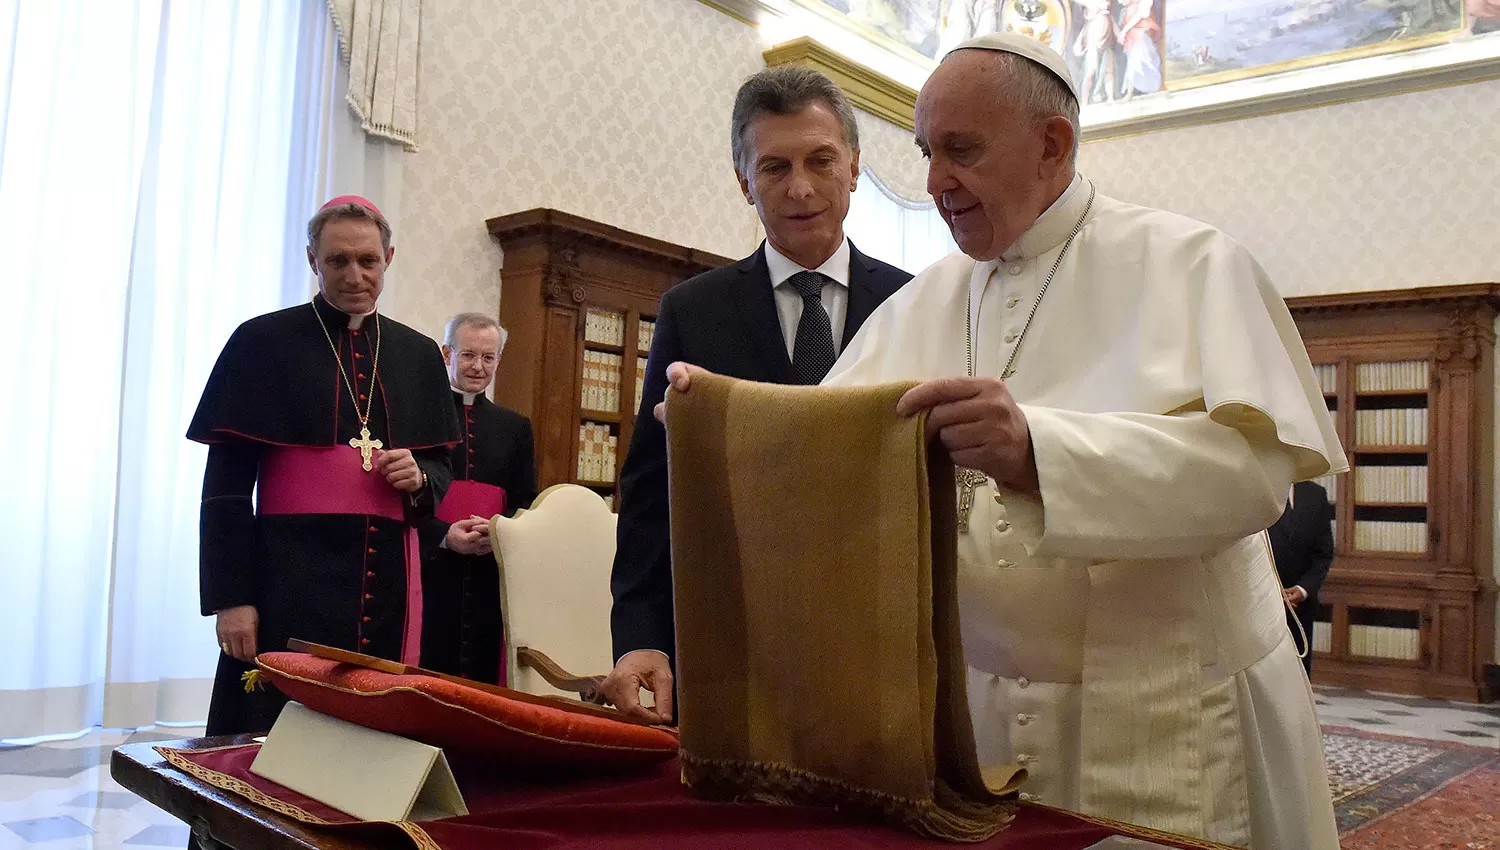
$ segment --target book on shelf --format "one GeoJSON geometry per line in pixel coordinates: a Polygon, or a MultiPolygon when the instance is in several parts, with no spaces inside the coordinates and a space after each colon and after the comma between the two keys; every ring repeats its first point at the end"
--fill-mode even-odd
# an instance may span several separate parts
{"type": "Polygon", "coordinates": [[[1428,498],[1428,468],[1425,464],[1417,466],[1361,466],[1354,470],[1356,501],[1366,503],[1425,503],[1428,498]]]}
{"type": "Polygon", "coordinates": [[[618,313],[588,307],[585,312],[584,331],[585,342],[607,345],[622,346],[624,342],[624,316],[618,313]]]}
{"type": "Polygon", "coordinates": [[[1428,526],[1426,522],[1414,522],[1355,520],[1354,525],[1354,547],[1361,551],[1424,554],[1427,550],[1428,526]]]}
{"type": "Polygon", "coordinates": [[[1389,408],[1356,411],[1355,440],[1357,445],[1370,447],[1389,446],[1396,447],[1425,446],[1428,441],[1428,410],[1424,408],[1389,408]]]}
{"type": "Polygon", "coordinates": [[[619,408],[622,359],[620,355],[599,351],[585,350],[583,354],[583,372],[580,404],[586,410],[616,413],[619,408]]]}
{"type": "Polygon", "coordinates": [[[1314,364],[1313,368],[1321,390],[1325,394],[1337,393],[1337,364],[1314,364]]]}
{"type": "Polygon", "coordinates": [[[1314,621],[1310,623],[1304,623],[1304,628],[1309,628],[1311,632],[1311,647],[1313,651],[1328,653],[1332,652],[1332,624],[1324,621],[1314,621]]]}
{"type": "Polygon", "coordinates": [[[1356,392],[1380,392],[1403,391],[1426,392],[1429,386],[1428,361],[1399,361],[1401,362],[1356,363],[1355,374],[1356,392]]]}
{"type": "Polygon", "coordinates": [[[1349,650],[1351,655],[1398,660],[1417,661],[1420,654],[1420,630],[1412,628],[1350,624],[1349,629],[1349,650]]]}
{"type": "Polygon", "coordinates": [[[654,335],[655,321],[642,318],[638,323],[638,331],[637,348],[643,351],[649,351],[654,339],[654,335]]]}
{"type": "Polygon", "coordinates": [[[577,469],[576,476],[578,480],[607,484],[614,483],[616,476],[617,446],[618,437],[613,434],[607,425],[600,423],[585,422],[580,425],[577,469]]]}

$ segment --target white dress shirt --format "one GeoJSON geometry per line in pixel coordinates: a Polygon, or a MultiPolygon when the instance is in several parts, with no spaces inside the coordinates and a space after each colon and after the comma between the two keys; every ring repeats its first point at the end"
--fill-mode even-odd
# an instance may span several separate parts
{"type": "MultiPolygon", "coordinates": [[[[798,324],[802,315],[803,301],[801,295],[786,281],[793,275],[807,270],[779,252],[767,240],[765,250],[769,276],[775,298],[778,316],[788,356],[792,358],[798,324]]],[[[834,282],[822,289],[822,304],[829,315],[836,352],[841,350],[847,309],[850,266],[850,244],[846,237],[839,247],[822,265],[813,270],[826,276],[834,282]]]]}

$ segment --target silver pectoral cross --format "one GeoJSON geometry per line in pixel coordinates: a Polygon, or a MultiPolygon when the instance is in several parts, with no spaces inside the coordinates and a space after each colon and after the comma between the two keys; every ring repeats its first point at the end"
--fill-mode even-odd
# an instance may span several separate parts
{"type": "Polygon", "coordinates": [[[364,471],[372,471],[372,456],[373,450],[383,448],[383,443],[377,439],[371,439],[370,431],[366,425],[362,425],[359,438],[350,440],[348,445],[359,450],[362,460],[362,467],[364,471]]]}
{"type": "Polygon", "coordinates": [[[973,469],[957,468],[955,474],[959,491],[956,521],[958,533],[968,533],[969,520],[974,504],[976,489],[988,480],[988,475],[973,469]]]}

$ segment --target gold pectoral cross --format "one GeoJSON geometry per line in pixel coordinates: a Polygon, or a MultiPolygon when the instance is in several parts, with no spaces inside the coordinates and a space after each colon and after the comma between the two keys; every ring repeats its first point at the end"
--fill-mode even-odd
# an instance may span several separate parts
{"type": "Polygon", "coordinates": [[[362,425],[359,438],[350,440],[348,445],[359,450],[362,460],[362,467],[364,471],[372,471],[372,456],[373,450],[383,448],[383,443],[377,439],[372,439],[368,426],[362,425]]]}
{"type": "Polygon", "coordinates": [[[957,484],[959,489],[956,521],[958,533],[968,533],[969,520],[974,504],[976,489],[988,480],[988,476],[984,473],[969,468],[957,468],[956,473],[957,484]]]}

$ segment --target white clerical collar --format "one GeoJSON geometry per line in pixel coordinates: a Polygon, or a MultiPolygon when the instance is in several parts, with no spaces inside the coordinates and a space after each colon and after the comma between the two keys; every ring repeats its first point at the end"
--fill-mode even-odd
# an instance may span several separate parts
{"type": "Polygon", "coordinates": [[[367,317],[373,315],[375,311],[373,310],[365,314],[348,314],[348,328],[351,330],[359,330],[367,317]]]}
{"type": "MultiPolygon", "coordinates": [[[[765,244],[765,253],[770,280],[773,290],[778,287],[794,274],[807,270],[779,252],[768,240],[765,244]]],[[[850,254],[850,243],[846,237],[834,253],[820,266],[812,270],[824,275],[847,288],[849,284],[850,254]]]]}
{"type": "Polygon", "coordinates": [[[1030,260],[1062,245],[1067,239],[1083,214],[1089,199],[1089,181],[1076,171],[1075,176],[1067,188],[1000,257],[1004,261],[1030,260]]]}
{"type": "Polygon", "coordinates": [[[464,406],[472,406],[478,393],[470,392],[466,392],[454,390],[462,395],[464,406]]]}

